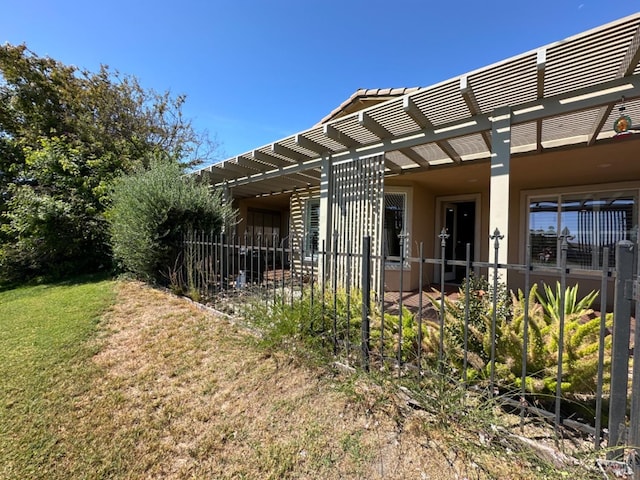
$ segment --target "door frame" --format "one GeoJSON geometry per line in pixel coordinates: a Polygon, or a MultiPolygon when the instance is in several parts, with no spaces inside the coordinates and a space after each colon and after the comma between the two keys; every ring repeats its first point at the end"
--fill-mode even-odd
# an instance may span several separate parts
{"type": "MultiPolygon", "coordinates": [[[[477,261],[480,257],[481,223],[481,193],[467,194],[436,197],[435,231],[436,239],[445,224],[445,213],[444,209],[447,204],[451,204],[467,202],[474,202],[475,206],[474,244],[473,258],[477,261]]],[[[440,258],[440,241],[436,241],[434,247],[434,258],[440,258]]],[[[434,268],[434,282],[440,282],[440,268],[434,268]]]]}

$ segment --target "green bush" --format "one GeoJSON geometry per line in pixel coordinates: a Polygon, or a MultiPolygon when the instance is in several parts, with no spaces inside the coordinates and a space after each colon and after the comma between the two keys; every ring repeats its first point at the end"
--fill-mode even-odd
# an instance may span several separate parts
{"type": "Polygon", "coordinates": [[[182,166],[166,156],[156,156],[149,161],[149,167],[137,170],[134,174],[120,177],[115,181],[111,194],[111,208],[107,211],[114,257],[121,268],[147,281],[160,281],[170,268],[174,266],[184,233],[194,230],[219,232],[224,222],[231,219],[233,213],[230,207],[223,204],[220,193],[196,181],[195,177],[184,174],[182,166]]]}

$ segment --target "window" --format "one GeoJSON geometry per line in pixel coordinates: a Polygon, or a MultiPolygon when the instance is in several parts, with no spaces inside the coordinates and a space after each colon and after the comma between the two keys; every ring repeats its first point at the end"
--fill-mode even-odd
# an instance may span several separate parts
{"type": "Polygon", "coordinates": [[[533,197],[529,199],[529,239],[531,247],[531,263],[556,265],[560,263],[561,234],[566,228],[569,235],[567,239],[567,264],[573,268],[590,269],[598,269],[602,267],[603,247],[609,247],[609,265],[613,267],[615,263],[615,245],[622,240],[637,241],[638,210],[637,205],[637,192],[594,192],[596,193],[551,195],[542,197],[533,197]]]}
{"type": "Polygon", "coordinates": [[[320,199],[311,199],[306,201],[305,206],[304,243],[303,241],[304,255],[305,259],[316,258],[319,247],[320,217],[320,199]]]}
{"type": "MultiPolygon", "coordinates": [[[[406,222],[407,220],[407,192],[390,192],[384,194],[384,253],[385,257],[401,257],[401,244],[405,245],[404,251],[407,252],[408,234],[406,222]]],[[[398,263],[398,260],[388,260],[388,262],[393,262],[398,263]]]]}

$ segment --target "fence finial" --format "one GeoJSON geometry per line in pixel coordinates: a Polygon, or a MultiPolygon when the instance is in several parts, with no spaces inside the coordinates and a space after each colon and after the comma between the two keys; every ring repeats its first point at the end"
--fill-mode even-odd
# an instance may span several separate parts
{"type": "Polygon", "coordinates": [[[499,246],[499,241],[503,239],[504,239],[504,235],[502,235],[500,231],[496,226],[496,228],[491,236],[490,234],[490,239],[495,241],[494,246],[497,249],[499,246]]]}
{"type": "Polygon", "coordinates": [[[447,233],[447,229],[443,227],[440,234],[438,236],[441,240],[441,245],[442,247],[446,246],[446,240],[451,236],[447,233]]]}

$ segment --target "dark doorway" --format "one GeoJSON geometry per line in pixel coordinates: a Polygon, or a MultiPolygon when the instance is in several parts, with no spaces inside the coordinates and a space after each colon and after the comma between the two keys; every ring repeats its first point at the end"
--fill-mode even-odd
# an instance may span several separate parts
{"type": "MultiPolygon", "coordinates": [[[[475,201],[464,201],[460,202],[448,202],[443,204],[444,212],[444,224],[447,232],[450,236],[447,240],[445,251],[446,260],[466,260],[466,245],[470,244],[471,261],[474,261],[474,248],[476,225],[476,205],[475,201]]],[[[465,267],[461,266],[453,266],[447,265],[445,271],[445,280],[458,283],[464,279],[465,273],[465,267]]]]}

